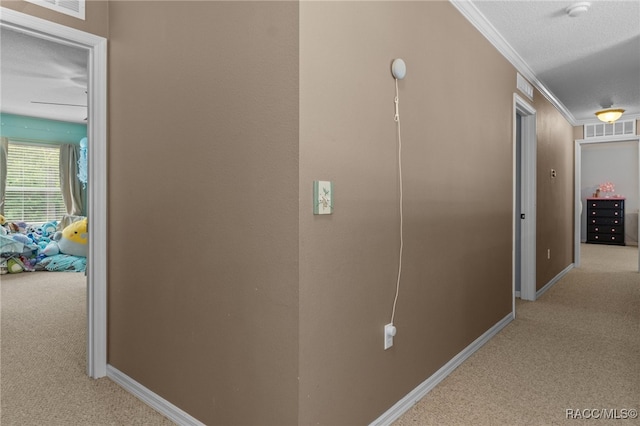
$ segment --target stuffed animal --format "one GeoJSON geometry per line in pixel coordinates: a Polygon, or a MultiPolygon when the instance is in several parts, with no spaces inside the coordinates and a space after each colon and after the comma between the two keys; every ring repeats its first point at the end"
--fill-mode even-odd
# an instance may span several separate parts
{"type": "Polygon", "coordinates": [[[31,238],[30,239],[27,235],[19,234],[20,233],[11,235],[11,238],[16,241],[25,245],[29,245],[34,243],[33,242],[31,238]]]}
{"type": "Polygon", "coordinates": [[[60,253],[81,257],[86,257],[88,252],[88,239],[87,218],[73,223],[64,228],[61,233],[57,233],[54,239],[57,239],[58,247],[60,253]]]}
{"type": "Polygon", "coordinates": [[[53,256],[59,254],[60,252],[58,244],[56,241],[50,241],[46,246],[42,247],[41,246],[40,254],[44,255],[45,256],[53,256]]]}
{"type": "Polygon", "coordinates": [[[23,272],[25,270],[24,266],[21,262],[20,260],[13,258],[9,258],[7,261],[7,268],[9,273],[12,274],[23,272]]]}
{"type": "Polygon", "coordinates": [[[41,228],[43,236],[47,237],[51,237],[56,231],[57,226],[58,222],[56,221],[52,221],[54,222],[48,222],[43,224],[41,228]]]}

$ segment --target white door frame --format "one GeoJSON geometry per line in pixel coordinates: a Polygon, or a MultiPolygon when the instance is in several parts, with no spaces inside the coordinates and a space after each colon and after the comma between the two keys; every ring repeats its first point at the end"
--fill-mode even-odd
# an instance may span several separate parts
{"type": "Polygon", "coordinates": [[[513,310],[515,316],[515,268],[516,220],[521,220],[521,273],[520,278],[521,284],[520,297],[524,300],[536,301],[536,179],[537,149],[536,126],[536,111],[530,104],[517,94],[514,93],[513,102],[513,218],[512,264],[513,310]],[[521,210],[525,215],[525,219],[516,218],[516,197],[518,193],[516,186],[516,175],[518,168],[516,162],[516,146],[517,142],[516,125],[516,114],[521,115],[521,185],[520,189],[521,199],[521,210]]]}
{"type": "Polygon", "coordinates": [[[87,258],[87,374],[93,378],[106,377],[107,323],[106,299],[107,274],[107,142],[107,40],[102,37],[9,9],[0,6],[0,25],[24,33],[56,42],[86,49],[89,55],[88,68],[88,118],[87,135],[90,142],[87,154],[88,158],[88,216],[89,246],[87,258]]]}
{"type": "MultiPolygon", "coordinates": [[[[601,138],[585,139],[575,140],[575,144],[574,167],[575,171],[574,182],[574,195],[575,193],[574,206],[575,215],[574,222],[574,266],[579,268],[581,260],[580,252],[581,250],[581,215],[582,211],[581,196],[581,170],[582,146],[588,144],[622,142],[638,142],[638,168],[640,171],[640,136],[636,135],[629,135],[627,136],[613,136],[601,138]]],[[[640,250],[639,248],[638,259],[638,270],[640,273],[640,250]]],[[[638,220],[638,225],[640,230],[640,214],[638,220]]]]}

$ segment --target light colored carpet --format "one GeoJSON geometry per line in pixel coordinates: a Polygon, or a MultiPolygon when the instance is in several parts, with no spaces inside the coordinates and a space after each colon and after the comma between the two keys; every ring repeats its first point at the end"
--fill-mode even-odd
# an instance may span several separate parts
{"type": "Polygon", "coordinates": [[[63,272],[27,272],[19,274],[1,275],[0,358],[0,422],[1,426],[114,425],[172,425],[174,424],[105,377],[96,381],[86,376],[86,278],[83,273],[63,272]]]}
{"type": "Polygon", "coordinates": [[[423,425],[591,425],[609,421],[622,425],[639,425],[640,421],[624,410],[640,409],[640,279],[637,247],[626,247],[582,244],[582,266],[572,270],[536,302],[517,301],[516,319],[506,327],[437,386],[410,410],[395,422],[394,426],[423,425]],[[611,410],[606,414],[616,416],[618,420],[575,419],[569,410],[588,416],[603,416],[602,409],[611,410]]]}
{"type": "MultiPolygon", "coordinates": [[[[396,426],[422,425],[574,425],[599,423],[604,420],[571,420],[566,418],[566,409],[617,409],[620,416],[623,409],[638,409],[640,404],[640,276],[637,272],[637,247],[583,245],[581,269],[574,269],[537,301],[517,303],[517,318],[450,375],[396,422],[396,426]]],[[[92,380],[85,375],[86,303],[85,276],[75,273],[36,272],[1,276],[0,425],[5,426],[22,425],[172,425],[169,421],[107,379],[92,380]]],[[[615,421],[621,425],[640,425],[636,419],[615,421]]]]}

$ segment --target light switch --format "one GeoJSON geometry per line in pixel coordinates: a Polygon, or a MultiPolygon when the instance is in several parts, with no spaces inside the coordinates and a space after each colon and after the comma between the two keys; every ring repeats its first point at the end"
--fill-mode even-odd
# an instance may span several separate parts
{"type": "Polygon", "coordinates": [[[314,214],[322,215],[323,214],[332,214],[333,210],[333,183],[329,181],[314,181],[313,190],[314,214]]]}

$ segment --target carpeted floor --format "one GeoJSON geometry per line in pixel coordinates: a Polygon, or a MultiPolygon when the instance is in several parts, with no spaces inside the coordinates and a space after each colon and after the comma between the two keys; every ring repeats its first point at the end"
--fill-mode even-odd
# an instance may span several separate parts
{"type": "Polygon", "coordinates": [[[19,274],[1,275],[0,358],[0,422],[1,426],[142,425],[172,425],[174,424],[105,377],[96,381],[86,376],[86,278],[83,273],[63,272],[27,272],[19,274]]]}
{"type": "MultiPolygon", "coordinates": [[[[562,425],[598,424],[606,420],[575,420],[567,418],[567,410],[618,410],[608,412],[622,418],[629,413],[623,410],[640,408],[640,276],[637,271],[637,247],[582,245],[582,267],[572,270],[536,302],[517,302],[517,318],[457,369],[396,422],[394,426],[425,425],[562,425]]],[[[84,274],[37,272],[1,276],[0,425],[5,426],[56,425],[169,425],[174,424],[107,379],[92,380],[86,376],[86,286],[84,274]]],[[[615,424],[640,425],[638,419],[619,419],[615,424]]],[[[600,411],[580,411],[579,414],[596,415],[600,411]]]]}
{"type": "Polygon", "coordinates": [[[516,319],[473,355],[396,422],[395,426],[422,425],[591,425],[609,421],[622,425],[640,425],[640,420],[630,417],[640,409],[640,279],[637,247],[626,247],[582,244],[582,267],[575,268],[535,302],[517,301],[516,319]],[[586,417],[615,416],[617,420],[575,418],[581,416],[586,417]]]}

